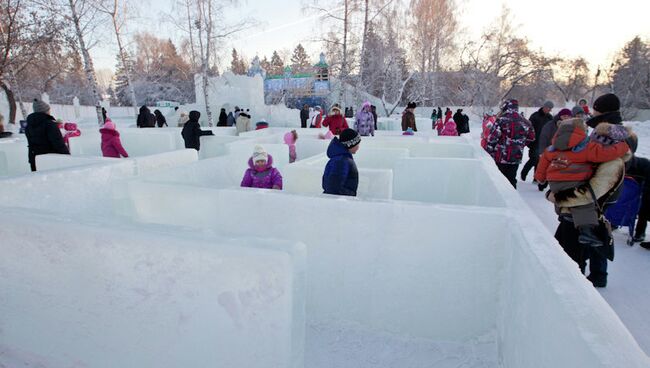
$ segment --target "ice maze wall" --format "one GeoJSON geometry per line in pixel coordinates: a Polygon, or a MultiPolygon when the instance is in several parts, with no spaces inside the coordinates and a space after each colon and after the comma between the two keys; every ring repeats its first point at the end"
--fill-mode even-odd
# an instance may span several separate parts
{"type": "Polygon", "coordinates": [[[137,161],[52,157],[49,171],[0,179],[2,187],[21,187],[19,192],[2,194],[2,237],[2,252],[10,256],[0,261],[1,280],[0,317],[0,363],[27,354],[38,361],[93,360],[92,354],[73,351],[72,344],[79,343],[108,363],[107,351],[120,353],[113,365],[128,366],[127,355],[146,366],[197,366],[192,356],[206,357],[219,366],[303,367],[306,326],[346,322],[405,338],[463,342],[486,336],[494,341],[494,359],[504,368],[592,366],[597,367],[647,367],[650,362],[612,310],[592,288],[478,146],[461,138],[447,141],[422,135],[407,137],[387,134],[365,139],[357,157],[360,173],[360,195],[356,199],[321,195],[320,180],[326,160],[323,142],[305,133],[297,142],[299,161],[288,165],[288,152],[281,142],[285,130],[270,131],[219,144],[224,150],[211,157],[172,160],[180,150],[141,157],[153,163],[147,170],[137,170],[137,161]],[[237,187],[255,143],[270,147],[284,177],[284,192],[237,187]],[[66,331],[65,339],[53,339],[53,332],[34,335],[20,319],[4,317],[18,310],[57,332],[74,319],[87,321],[66,331]],[[116,341],[155,341],[147,351],[131,351],[116,341]],[[51,186],[83,194],[81,199],[49,194],[51,186]],[[116,306],[105,315],[94,298],[116,306]],[[220,328],[199,330],[199,317],[220,328]],[[85,298],[74,300],[78,289],[89,290],[85,298]],[[34,301],[43,299],[49,308],[37,308],[34,301]],[[81,160],[72,164],[55,161],[67,159],[81,160]],[[110,332],[97,337],[94,328],[110,332]],[[232,327],[243,318],[245,328],[232,327]],[[260,307],[254,313],[243,305],[260,307]],[[166,351],[157,357],[152,351],[166,351]]]}

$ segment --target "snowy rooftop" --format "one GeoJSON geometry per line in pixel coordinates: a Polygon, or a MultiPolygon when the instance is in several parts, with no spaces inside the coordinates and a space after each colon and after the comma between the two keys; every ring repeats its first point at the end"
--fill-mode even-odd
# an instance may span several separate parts
{"type": "Polygon", "coordinates": [[[100,157],[98,133],[86,132],[71,141],[72,156],[46,155],[37,158],[38,173],[27,173],[25,140],[0,142],[2,253],[0,268],[0,366],[91,367],[477,367],[648,367],[650,361],[612,309],[585,279],[518,194],[508,184],[472,138],[433,137],[428,131],[408,138],[389,131],[364,139],[356,159],[360,170],[359,198],[321,195],[320,182],[328,142],[318,139],[314,130],[298,130],[297,162],[289,165],[287,147],[282,143],[283,127],[234,136],[232,128],[214,128],[216,136],[202,138],[201,153],[183,149],[179,128],[144,130],[122,128],[122,141],[133,158],[117,160],[100,157]],[[267,148],[284,177],[284,192],[239,188],[248,157],[257,143],[267,148]]]}

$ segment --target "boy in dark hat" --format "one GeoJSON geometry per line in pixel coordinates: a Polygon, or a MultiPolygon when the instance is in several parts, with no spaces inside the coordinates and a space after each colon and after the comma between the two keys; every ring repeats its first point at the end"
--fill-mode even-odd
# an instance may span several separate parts
{"type": "Polygon", "coordinates": [[[407,131],[408,128],[410,128],[414,131],[417,132],[416,123],[414,112],[414,111],[416,107],[416,103],[415,102],[412,102],[408,103],[407,108],[403,114],[402,117],[402,132],[407,131]]]}
{"type": "Polygon", "coordinates": [[[356,196],[358,185],[358,171],[352,155],[358,151],[361,138],[359,134],[354,130],[349,128],[342,131],[339,137],[334,137],[331,141],[328,148],[327,153],[329,160],[325,168],[322,180],[322,186],[325,194],[329,194],[351,196],[356,196]]]}

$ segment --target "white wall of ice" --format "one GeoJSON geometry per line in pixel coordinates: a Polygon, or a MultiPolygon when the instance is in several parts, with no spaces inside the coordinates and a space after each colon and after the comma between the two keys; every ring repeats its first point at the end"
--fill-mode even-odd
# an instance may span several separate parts
{"type": "Polygon", "coordinates": [[[284,367],[303,367],[304,333],[304,245],[298,242],[246,239],[230,240],[170,232],[163,229],[104,224],[46,218],[22,212],[0,212],[0,223],[12,225],[2,231],[2,254],[0,267],[0,364],[9,366],[86,367],[284,367]]]}

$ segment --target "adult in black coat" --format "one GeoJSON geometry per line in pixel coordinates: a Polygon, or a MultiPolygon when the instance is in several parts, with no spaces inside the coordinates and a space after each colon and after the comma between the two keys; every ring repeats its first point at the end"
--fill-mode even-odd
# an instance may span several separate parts
{"type": "Polygon", "coordinates": [[[65,144],[61,133],[54,118],[50,114],[50,106],[46,103],[36,99],[33,104],[33,113],[27,116],[27,126],[25,130],[25,134],[28,142],[28,160],[31,167],[31,171],[36,171],[35,158],[38,155],[51,153],[66,154],[70,154],[68,148],[65,144]]]}
{"type": "Polygon", "coordinates": [[[304,104],[302,109],[300,110],[301,128],[307,128],[307,122],[309,119],[309,106],[306,104],[304,104]]]}
{"type": "MultiPolygon", "coordinates": [[[[638,218],[633,238],[635,242],[643,242],[645,239],[645,234],[647,226],[647,222],[650,221],[650,161],[646,158],[637,156],[634,154],[631,159],[625,163],[625,174],[634,178],[642,187],[642,194],[641,207],[639,211],[638,218]]],[[[635,152],[638,145],[638,137],[632,132],[630,136],[626,141],[632,152],[635,152]]]]}
{"type": "Polygon", "coordinates": [[[137,118],[137,127],[142,128],[154,128],[156,125],[156,118],[150,111],[147,106],[142,106],[139,110],[139,114],[137,118]]]}
{"type": "Polygon", "coordinates": [[[154,112],[155,117],[156,121],[158,127],[161,128],[164,126],[168,126],[166,119],[160,110],[156,109],[154,112]]]}
{"type": "Polygon", "coordinates": [[[200,137],[207,135],[214,135],[211,130],[205,131],[200,128],[198,121],[200,117],[200,113],[197,111],[191,111],[189,114],[189,120],[184,126],[181,133],[185,143],[185,148],[192,148],[198,151],[200,150],[200,137]]]}
{"type": "Polygon", "coordinates": [[[374,123],[374,129],[377,130],[377,120],[378,116],[377,114],[376,107],[375,105],[371,105],[371,114],[373,115],[374,123]]]}
{"type": "Polygon", "coordinates": [[[227,120],[228,116],[227,116],[225,108],[221,108],[221,109],[218,121],[217,126],[221,126],[223,127],[227,126],[227,120]]]}
{"type": "Polygon", "coordinates": [[[462,113],[464,109],[458,109],[456,113],[454,114],[453,119],[457,126],[457,130],[459,134],[469,133],[470,132],[469,125],[469,117],[466,115],[462,113]]]}
{"type": "Polygon", "coordinates": [[[548,122],[554,119],[550,112],[554,106],[551,101],[546,101],[540,109],[531,115],[529,120],[534,128],[536,139],[528,145],[529,152],[528,150],[529,159],[524,165],[521,172],[521,180],[525,181],[530,170],[534,168],[536,169],[541,151],[538,151],[539,145],[539,138],[543,128],[548,122]]]}

